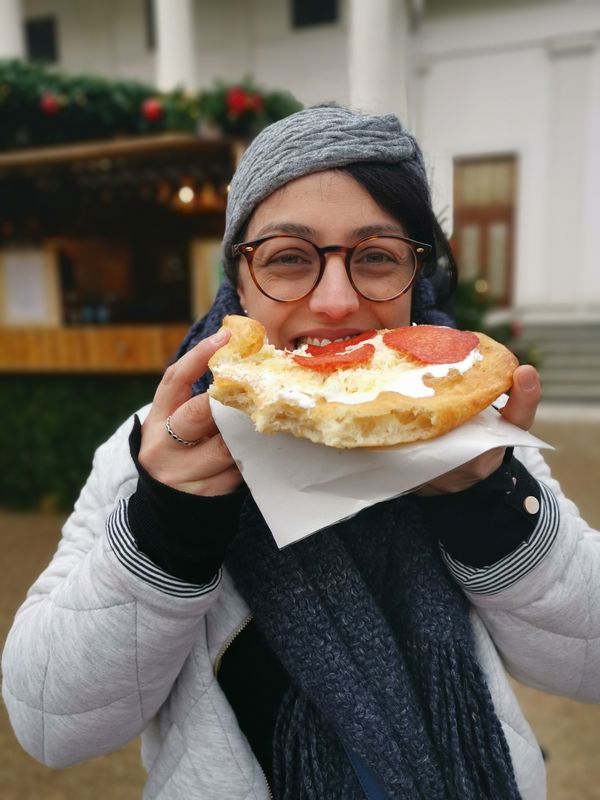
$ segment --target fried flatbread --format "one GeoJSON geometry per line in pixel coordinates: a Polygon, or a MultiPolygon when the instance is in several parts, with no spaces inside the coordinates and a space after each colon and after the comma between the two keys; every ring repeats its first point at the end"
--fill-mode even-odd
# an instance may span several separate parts
{"type": "Polygon", "coordinates": [[[482,333],[466,332],[440,326],[425,325],[369,332],[345,341],[320,347],[304,345],[294,352],[279,350],[267,342],[264,328],[258,321],[239,316],[227,316],[222,324],[233,332],[229,342],[212,356],[209,365],[215,379],[208,392],[214,399],[250,415],[257,430],[263,433],[285,432],[336,448],[384,447],[432,439],[449,431],[477,414],[511,386],[517,359],[507,348],[482,333]]]}

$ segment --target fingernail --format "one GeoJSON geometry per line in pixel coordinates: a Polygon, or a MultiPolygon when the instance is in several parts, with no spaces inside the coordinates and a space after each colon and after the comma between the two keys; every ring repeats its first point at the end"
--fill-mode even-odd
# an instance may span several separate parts
{"type": "Polygon", "coordinates": [[[214,334],[210,338],[211,343],[215,344],[219,343],[226,338],[227,333],[227,329],[222,327],[214,334]]]}
{"type": "Polygon", "coordinates": [[[537,376],[535,372],[527,370],[523,375],[519,375],[519,384],[520,388],[524,391],[532,391],[536,389],[538,385],[537,376]]]}

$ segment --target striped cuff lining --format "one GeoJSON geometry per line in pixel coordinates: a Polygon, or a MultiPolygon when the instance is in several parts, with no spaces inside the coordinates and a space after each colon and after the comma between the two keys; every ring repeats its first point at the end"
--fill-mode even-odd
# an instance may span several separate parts
{"type": "Polygon", "coordinates": [[[450,572],[466,591],[473,594],[492,595],[503,591],[518,581],[531,571],[543,560],[555,541],[559,525],[559,511],[557,501],[553,494],[543,483],[539,483],[541,507],[537,525],[529,539],[521,544],[516,550],[489,567],[481,568],[470,567],[452,558],[441,544],[442,555],[450,572]]]}
{"type": "Polygon", "coordinates": [[[211,582],[204,585],[199,585],[186,582],[170,575],[159,568],[143,553],[138,550],[127,520],[127,500],[123,499],[107,519],[107,534],[110,545],[117,558],[127,570],[151,586],[168,595],[179,597],[198,597],[213,591],[218,585],[221,579],[221,570],[219,570],[211,582]]]}

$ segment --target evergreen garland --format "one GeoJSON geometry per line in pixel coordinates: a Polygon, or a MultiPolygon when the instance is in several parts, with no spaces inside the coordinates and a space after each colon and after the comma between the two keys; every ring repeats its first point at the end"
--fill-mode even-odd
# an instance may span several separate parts
{"type": "Polygon", "coordinates": [[[135,81],[113,81],[93,75],[67,75],[49,68],[43,64],[10,60],[0,62],[0,150],[9,150],[123,136],[133,136],[164,132],[213,133],[250,139],[263,127],[301,108],[301,104],[287,92],[261,90],[248,79],[236,84],[217,83],[214,88],[191,95],[178,90],[162,94],[151,86],[135,81]]]}

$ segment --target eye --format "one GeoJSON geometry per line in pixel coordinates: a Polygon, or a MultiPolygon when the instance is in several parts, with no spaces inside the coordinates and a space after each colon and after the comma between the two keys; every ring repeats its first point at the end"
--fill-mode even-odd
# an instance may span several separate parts
{"type": "Polygon", "coordinates": [[[268,264],[296,265],[304,264],[310,262],[309,254],[299,251],[282,251],[282,252],[270,254],[268,257],[268,264]]]}
{"type": "Polygon", "coordinates": [[[385,249],[379,248],[369,248],[354,254],[352,261],[352,267],[363,270],[370,269],[394,268],[399,263],[398,255],[385,249]]]}
{"type": "Polygon", "coordinates": [[[353,259],[353,266],[357,269],[375,271],[405,269],[414,267],[414,254],[406,242],[399,238],[387,237],[380,237],[375,241],[366,242],[355,253],[353,259]]]}
{"type": "Polygon", "coordinates": [[[389,252],[382,250],[369,249],[369,250],[364,251],[357,255],[357,260],[363,262],[376,264],[379,263],[395,262],[396,258],[389,252]]]}
{"type": "Polygon", "coordinates": [[[261,244],[255,255],[255,265],[261,267],[272,269],[284,269],[288,270],[292,268],[301,269],[309,268],[318,263],[318,256],[315,250],[307,243],[302,240],[291,237],[275,237],[261,244]]]}

